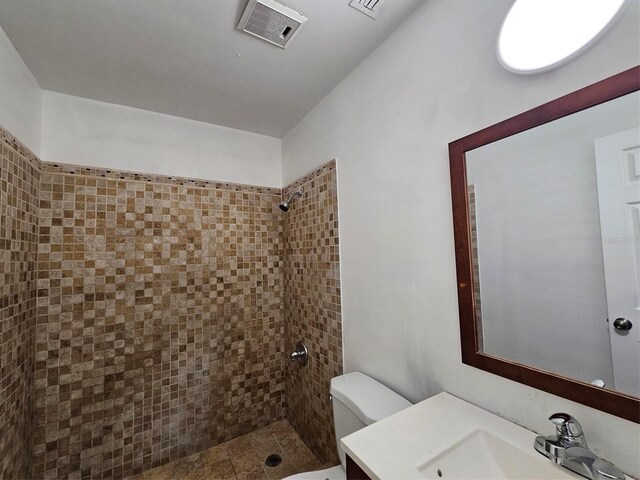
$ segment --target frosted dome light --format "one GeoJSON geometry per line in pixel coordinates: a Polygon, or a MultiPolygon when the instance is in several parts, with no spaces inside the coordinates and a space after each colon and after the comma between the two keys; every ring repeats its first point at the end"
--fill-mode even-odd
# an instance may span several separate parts
{"type": "Polygon", "coordinates": [[[500,31],[497,47],[498,58],[503,66],[513,72],[525,74],[537,73],[553,69],[571,60],[592,46],[605,32],[622,10],[625,0],[516,0],[507,14],[500,31]]]}

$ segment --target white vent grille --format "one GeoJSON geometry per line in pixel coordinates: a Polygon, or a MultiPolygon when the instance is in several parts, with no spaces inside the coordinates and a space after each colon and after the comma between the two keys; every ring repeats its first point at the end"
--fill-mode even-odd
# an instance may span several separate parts
{"type": "Polygon", "coordinates": [[[238,29],[278,46],[284,48],[288,45],[297,34],[307,20],[304,16],[272,0],[250,0],[238,25],[238,29]]]}
{"type": "Polygon", "coordinates": [[[385,0],[352,0],[349,4],[350,6],[367,15],[372,18],[376,19],[378,15],[380,9],[385,0]]]}

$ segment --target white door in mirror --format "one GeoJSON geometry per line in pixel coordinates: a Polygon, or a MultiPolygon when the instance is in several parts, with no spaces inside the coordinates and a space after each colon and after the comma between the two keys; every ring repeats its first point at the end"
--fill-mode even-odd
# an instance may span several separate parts
{"type": "Polygon", "coordinates": [[[599,40],[622,11],[627,0],[516,0],[506,16],[500,31],[497,46],[497,55],[502,65],[507,69],[516,73],[527,74],[539,73],[556,68],[578,56],[599,40]]]}
{"type": "Polygon", "coordinates": [[[636,128],[595,140],[596,168],[606,290],[615,390],[635,396],[640,397],[640,128],[636,128]]]}

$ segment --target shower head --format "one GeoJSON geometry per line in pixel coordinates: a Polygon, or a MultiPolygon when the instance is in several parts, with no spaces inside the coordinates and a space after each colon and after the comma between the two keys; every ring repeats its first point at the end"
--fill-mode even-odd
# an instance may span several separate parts
{"type": "Polygon", "coordinates": [[[303,189],[298,189],[290,196],[288,200],[282,202],[279,206],[280,209],[285,212],[288,212],[289,209],[292,201],[293,201],[295,197],[301,197],[303,193],[303,189]]]}

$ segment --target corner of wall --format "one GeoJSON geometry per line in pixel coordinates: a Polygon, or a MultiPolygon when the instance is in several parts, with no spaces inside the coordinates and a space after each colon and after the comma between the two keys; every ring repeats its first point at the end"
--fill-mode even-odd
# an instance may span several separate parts
{"type": "Polygon", "coordinates": [[[2,28],[0,28],[0,125],[9,131],[18,138],[36,155],[40,156],[42,128],[42,89],[11,41],[2,28]]]}

